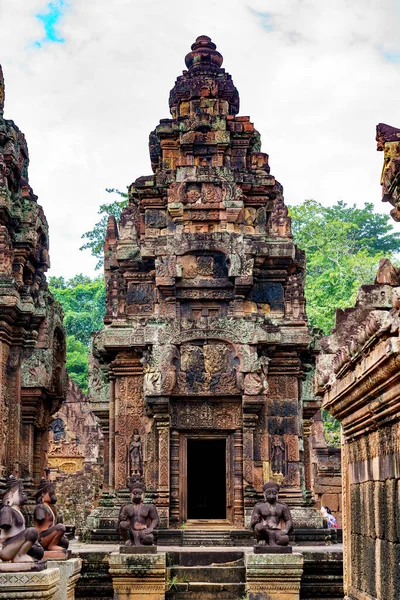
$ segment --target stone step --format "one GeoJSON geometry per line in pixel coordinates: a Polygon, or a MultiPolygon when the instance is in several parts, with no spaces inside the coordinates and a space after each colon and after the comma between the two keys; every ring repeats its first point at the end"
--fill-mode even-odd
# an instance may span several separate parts
{"type": "Polygon", "coordinates": [[[182,542],[183,546],[229,546],[233,544],[230,536],[230,530],[184,530],[182,542]]]}
{"type": "Polygon", "coordinates": [[[218,584],[212,583],[202,583],[191,582],[184,584],[173,584],[166,593],[166,600],[239,600],[245,595],[246,591],[245,584],[243,583],[218,584]]]}
{"type": "Polygon", "coordinates": [[[244,583],[246,575],[246,570],[244,566],[216,566],[188,567],[176,566],[167,568],[167,580],[172,581],[176,580],[177,582],[186,583],[193,582],[210,584],[215,583],[221,584],[244,583]]]}
{"type": "Polygon", "coordinates": [[[180,551],[168,552],[167,559],[167,566],[212,566],[216,565],[233,566],[244,566],[244,553],[239,551],[229,551],[231,550],[222,551],[206,550],[208,551],[195,550],[193,551],[180,551]]]}

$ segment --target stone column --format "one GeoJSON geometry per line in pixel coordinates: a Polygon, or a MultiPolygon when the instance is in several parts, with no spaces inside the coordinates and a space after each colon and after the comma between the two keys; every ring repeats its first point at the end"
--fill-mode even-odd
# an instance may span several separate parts
{"type": "Polygon", "coordinates": [[[166,554],[161,552],[156,554],[121,554],[117,552],[112,552],[109,557],[109,571],[113,582],[114,598],[118,598],[118,600],[164,600],[166,588],[166,554]]]}
{"type": "Polygon", "coordinates": [[[246,589],[249,600],[300,600],[300,584],[303,571],[303,555],[298,553],[288,554],[256,554],[250,553],[245,555],[246,569],[246,589]]]}
{"type": "Polygon", "coordinates": [[[66,560],[52,561],[47,561],[48,569],[58,569],[60,574],[59,589],[54,596],[54,600],[75,600],[75,588],[80,576],[82,565],[82,559],[78,558],[73,558],[66,560]]]}
{"type": "Polygon", "coordinates": [[[55,568],[48,568],[39,572],[26,572],[0,573],[0,600],[33,600],[37,599],[46,600],[56,600],[56,595],[59,589],[60,571],[55,568]]]}

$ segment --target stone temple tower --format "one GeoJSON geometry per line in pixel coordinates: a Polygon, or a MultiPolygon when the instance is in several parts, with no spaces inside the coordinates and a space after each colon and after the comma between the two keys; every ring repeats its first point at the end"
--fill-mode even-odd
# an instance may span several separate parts
{"type": "Polygon", "coordinates": [[[314,349],[306,317],[303,289],[305,256],[294,244],[281,186],[270,173],[267,154],[261,152],[260,136],[249,117],[239,115],[239,96],[230,75],[222,68],[223,58],[209,37],[199,36],[185,59],[187,69],[178,78],[168,98],[172,118],[162,119],[148,140],[153,174],[139,178],[129,187],[129,202],[118,223],[110,216],[105,245],[105,274],[108,294],[105,328],[94,337],[90,385],[92,407],[100,419],[106,440],[104,512],[98,508],[96,528],[108,525],[100,519],[117,514],[110,508],[122,499],[128,476],[144,479],[148,496],[157,504],[164,528],[178,528],[182,523],[225,526],[233,530],[243,528],[266,479],[281,483],[281,498],[290,504],[299,524],[310,503],[310,422],[319,405],[310,388],[314,349]]]}

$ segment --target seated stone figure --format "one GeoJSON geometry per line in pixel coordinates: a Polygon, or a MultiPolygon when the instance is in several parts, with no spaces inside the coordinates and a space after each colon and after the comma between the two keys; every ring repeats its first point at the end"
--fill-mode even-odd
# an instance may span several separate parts
{"type": "Polygon", "coordinates": [[[42,478],[36,496],[36,505],[34,511],[34,520],[35,528],[38,533],[38,538],[39,542],[45,551],[44,556],[45,559],[62,559],[68,557],[67,549],[69,545],[69,541],[65,536],[65,526],[60,523],[56,524],[56,512],[55,505],[57,501],[53,485],[50,481],[42,478]]]}
{"type": "Polygon", "coordinates": [[[40,570],[45,567],[45,563],[37,564],[43,557],[44,552],[42,546],[37,543],[38,538],[38,534],[35,528],[25,528],[25,520],[21,512],[21,507],[28,501],[24,491],[22,481],[10,475],[6,483],[6,488],[2,500],[2,504],[0,512],[0,560],[10,562],[0,563],[0,572],[9,571],[19,571],[40,570]]]}
{"type": "Polygon", "coordinates": [[[128,485],[131,495],[132,503],[122,506],[119,515],[119,530],[127,545],[138,546],[146,546],[153,545],[154,539],[153,531],[159,523],[159,519],[156,507],[152,504],[144,504],[144,498],[145,488],[144,484],[139,481],[129,481],[128,485]]]}
{"type": "Polygon", "coordinates": [[[293,524],[290,511],[287,505],[278,501],[279,485],[274,482],[270,481],[263,486],[264,496],[265,502],[260,502],[254,507],[251,519],[251,526],[254,530],[258,546],[288,546],[289,542],[289,533],[292,528],[293,524]],[[280,527],[283,521],[284,527],[280,527]]]}

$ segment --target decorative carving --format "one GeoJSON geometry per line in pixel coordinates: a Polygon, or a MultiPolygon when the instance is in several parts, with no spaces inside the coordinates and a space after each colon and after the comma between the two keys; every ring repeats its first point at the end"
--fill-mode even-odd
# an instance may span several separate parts
{"type": "Polygon", "coordinates": [[[171,417],[171,427],[178,429],[236,429],[242,426],[242,421],[241,406],[237,403],[210,403],[206,401],[202,402],[185,402],[177,401],[172,404],[171,417]]]}

